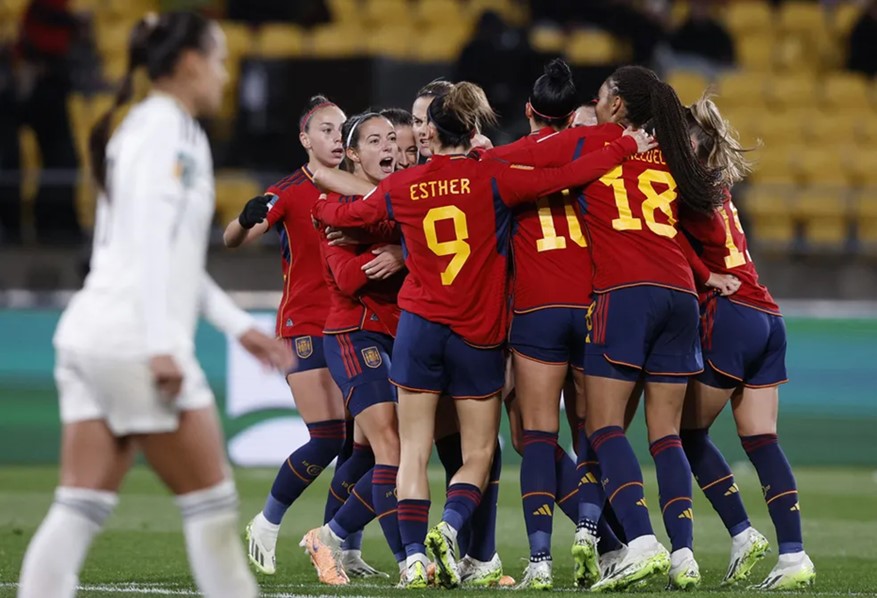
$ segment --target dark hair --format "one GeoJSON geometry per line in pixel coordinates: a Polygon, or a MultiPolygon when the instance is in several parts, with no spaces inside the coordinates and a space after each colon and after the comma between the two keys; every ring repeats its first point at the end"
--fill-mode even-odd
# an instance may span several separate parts
{"type": "Polygon", "coordinates": [[[401,108],[387,108],[380,111],[380,115],[388,119],[395,127],[400,126],[406,126],[410,127],[413,126],[413,115],[408,111],[401,108]]]}
{"type": "Polygon", "coordinates": [[[305,132],[309,129],[310,122],[315,112],[323,107],[338,106],[326,96],[322,94],[318,94],[311,97],[306,104],[300,115],[299,122],[299,127],[301,132],[305,132]]]}
{"type": "Polygon", "coordinates": [[[150,80],[154,81],[165,76],[172,75],[181,56],[186,50],[194,50],[205,53],[210,49],[211,39],[208,33],[210,21],[195,12],[182,11],[164,13],[160,15],[152,13],[145,15],[134,27],[130,37],[128,51],[128,67],[111,107],[92,128],[89,138],[92,171],[99,186],[105,189],[106,167],[106,148],[115,112],[120,106],[130,101],[133,95],[134,75],[138,68],[145,67],[150,80]]]}
{"type": "Polygon", "coordinates": [[[345,152],[349,148],[358,148],[361,134],[361,125],[374,118],[384,118],[392,123],[392,121],[381,113],[370,110],[353,116],[347,119],[343,124],[341,129],[342,141],[345,151],[344,158],[339,168],[348,172],[354,172],[354,165],[345,152]]]}
{"type": "Polygon", "coordinates": [[[680,201],[695,211],[708,214],[717,206],[722,205],[723,196],[721,172],[702,163],[694,154],[688,134],[686,111],[673,88],[660,80],[652,70],[638,66],[625,66],[616,70],[607,81],[610,92],[622,98],[627,111],[627,119],[632,126],[652,128],[671,172],[679,188],[680,201]]]}
{"type": "Polygon", "coordinates": [[[483,89],[474,83],[466,82],[461,82],[453,85],[444,95],[439,96],[431,103],[427,112],[429,121],[435,126],[441,145],[445,147],[463,146],[468,148],[474,135],[485,125],[494,125],[497,120],[496,115],[489,103],[483,89]]]}
{"type": "Polygon", "coordinates": [[[432,81],[423,86],[417,93],[416,98],[425,97],[437,97],[443,95],[449,91],[454,87],[455,84],[440,78],[432,81]]]}
{"type": "Polygon", "coordinates": [[[562,127],[566,125],[578,106],[577,93],[570,68],[562,59],[556,58],[548,63],[544,69],[544,73],[535,81],[529,100],[534,120],[541,124],[554,127],[562,127]]]}

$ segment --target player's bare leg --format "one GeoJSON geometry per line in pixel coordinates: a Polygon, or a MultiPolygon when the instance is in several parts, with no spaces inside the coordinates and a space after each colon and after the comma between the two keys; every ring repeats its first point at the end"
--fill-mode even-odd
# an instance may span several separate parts
{"type": "Polygon", "coordinates": [[[258,595],[258,587],[247,565],[246,557],[239,543],[238,526],[238,498],[225,456],[223,437],[215,406],[180,412],[178,429],[173,432],[135,436],[148,462],[168,488],[176,495],[176,502],[182,513],[188,555],[193,575],[199,589],[209,598],[239,596],[250,598],[258,595]]]}
{"type": "Polygon", "coordinates": [[[295,401],[296,408],[309,430],[320,431],[305,444],[295,450],[279,470],[264,508],[250,520],[246,528],[246,536],[249,562],[262,574],[274,574],[276,570],[276,545],[282,519],[286,512],[297,498],[334,458],[340,451],[344,441],[344,433],[337,434],[339,429],[344,428],[346,415],[340,391],[332,379],[327,367],[289,374],[287,381],[295,401]],[[315,467],[304,466],[305,461],[315,467]]]}
{"type": "Polygon", "coordinates": [[[746,388],[732,398],[732,407],[739,435],[749,458],[755,467],[763,488],[769,512],[777,533],[779,556],[777,564],[761,584],[756,585],[756,589],[781,591],[802,588],[814,584],[816,575],[814,565],[804,550],[801,529],[801,521],[796,482],[790,466],[779,444],[776,432],[776,425],[778,414],[778,386],[762,388],[746,388]]]}
{"type": "Polygon", "coordinates": [[[134,457],[134,447],[129,438],[115,438],[103,420],[88,420],[65,424],[62,431],[60,483],[56,490],[54,502],[30,543],[25,555],[20,576],[18,598],[42,598],[48,596],[73,596],[78,582],[78,575],[92,541],[117,503],[117,491],[134,457]]]}

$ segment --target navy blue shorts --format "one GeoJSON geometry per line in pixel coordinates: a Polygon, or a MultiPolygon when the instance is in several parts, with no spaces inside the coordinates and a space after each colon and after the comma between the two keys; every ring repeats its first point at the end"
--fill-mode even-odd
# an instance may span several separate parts
{"type": "Polygon", "coordinates": [[[467,343],[446,325],[435,323],[403,310],[398,326],[390,377],[392,382],[399,387],[410,391],[446,394],[456,399],[479,399],[491,397],[503,388],[505,377],[505,356],[502,347],[484,349],[475,347],[467,343]]]}
{"type": "Polygon", "coordinates": [[[686,383],[689,376],[700,373],[703,367],[698,329],[699,313],[697,298],[691,294],[657,286],[639,285],[598,294],[589,311],[589,333],[586,345],[585,373],[589,375],[632,381],[637,381],[642,376],[646,381],[686,383]]]}
{"type": "Polygon", "coordinates": [[[347,408],[354,418],[369,407],[379,403],[396,402],[396,390],[389,382],[390,358],[393,348],[393,338],[385,334],[367,331],[357,331],[349,333],[325,335],[325,357],[332,377],[341,390],[347,408]]]}
{"type": "Polygon", "coordinates": [[[554,365],[570,365],[580,370],[584,368],[585,340],[587,333],[587,310],[583,308],[550,307],[513,316],[509,337],[509,344],[513,351],[532,360],[554,365]]]}
{"type": "Polygon", "coordinates": [[[739,304],[722,297],[711,297],[701,307],[701,338],[705,369],[697,378],[702,383],[712,387],[730,389],[742,385],[754,388],[775,386],[787,381],[785,358],[787,343],[786,331],[783,317],[739,304]]]}
{"type": "Polygon", "coordinates": [[[327,367],[326,359],[324,355],[323,340],[323,336],[301,335],[302,336],[284,337],[284,340],[290,343],[291,350],[296,357],[297,361],[296,365],[286,373],[288,375],[327,367]]]}

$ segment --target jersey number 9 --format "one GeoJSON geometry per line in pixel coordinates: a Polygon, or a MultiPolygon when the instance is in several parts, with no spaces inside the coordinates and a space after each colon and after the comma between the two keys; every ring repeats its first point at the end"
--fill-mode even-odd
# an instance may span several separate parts
{"type": "Polygon", "coordinates": [[[423,221],[423,228],[427,244],[430,250],[438,256],[453,256],[445,269],[441,274],[441,281],[444,286],[450,286],[459,274],[471,253],[471,247],[466,241],[469,237],[467,221],[465,213],[456,206],[446,206],[429,209],[423,221]],[[436,227],[437,221],[452,220],[454,231],[454,239],[447,241],[438,241],[436,227]]]}

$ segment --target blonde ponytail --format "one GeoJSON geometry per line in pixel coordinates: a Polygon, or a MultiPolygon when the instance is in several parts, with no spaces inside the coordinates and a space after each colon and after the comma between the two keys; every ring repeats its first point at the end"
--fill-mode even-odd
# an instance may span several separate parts
{"type": "Polygon", "coordinates": [[[721,174],[723,185],[730,186],[741,181],[752,171],[752,163],[745,155],[754,148],[744,148],[741,144],[737,133],[727,120],[723,118],[717,106],[709,94],[705,94],[688,108],[689,133],[696,139],[698,145],[697,156],[708,168],[718,170],[721,174]]]}

